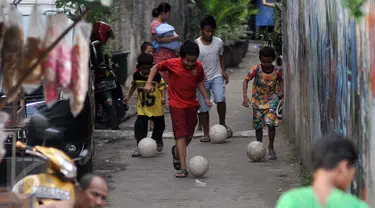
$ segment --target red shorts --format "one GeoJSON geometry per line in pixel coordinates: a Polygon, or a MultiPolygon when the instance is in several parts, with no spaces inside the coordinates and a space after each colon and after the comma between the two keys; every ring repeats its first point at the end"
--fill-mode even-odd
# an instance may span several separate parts
{"type": "Polygon", "coordinates": [[[170,111],[172,123],[173,131],[176,140],[177,139],[184,137],[192,137],[194,134],[195,128],[197,124],[198,119],[197,118],[197,114],[199,107],[179,108],[174,107],[170,107],[170,111]]]}

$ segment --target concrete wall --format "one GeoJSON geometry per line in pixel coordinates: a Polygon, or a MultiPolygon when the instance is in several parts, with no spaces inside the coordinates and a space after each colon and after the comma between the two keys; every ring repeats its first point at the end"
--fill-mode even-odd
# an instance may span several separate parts
{"type": "Polygon", "coordinates": [[[341,5],[341,0],[284,0],[284,61],[285,90],[284,122],[288,136],[295,140],[305,161],[310,144],[322,135],[330,131],[341,132],[356,141],[360,154],[359,168],[356,180],[353,184],[353,192],[366,195],[371,205],[375,206],[375,149],[375,53],[374,49],[375,43],[375,0],[367,0],[364,8],[366,12],[364,17],[357,23],[350,16],[347,10],[343,9],[341,5]]]}
{"type": "Polygon", "coordinates": [[[120,14],[119,20],[112,24],[113,25],[116,38],[113,44],[113,50],[118,51],[129,51],[130,53],[128,59],[128,76],[135,70],[136,58],[140,51],[140,46],[143,41],[151,41],[150,23],[153,21],[152,11],[159,3],[164,2],[170,3],[172,7],[172,11],[169,23],[175,27],[178,34],[182,37],[184,36],[185,18],[185,6],[188,0],[117,0],[114,3],[115,12],[120,14]]]}

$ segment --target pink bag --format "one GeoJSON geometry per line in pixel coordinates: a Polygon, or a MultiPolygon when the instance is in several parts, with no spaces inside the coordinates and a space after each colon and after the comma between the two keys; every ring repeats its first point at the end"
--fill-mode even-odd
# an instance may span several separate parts
{"type": "Polygon", "coordinates": [[[89,71],[89,42],[92,28],[92,24],[82,22],[77,24],[75,28],[74,35],[74,42],[72,52],[72,81],[71,86],[72,92],[72,96],[70,99],[70,103],[71,111],[74,116],[77,116],[81,111],[83,109],[87,91],[88,91],[89,71]]]}
{"type": "MultiPolygon", "coordinates": [[[[48,107],[50,107],[58,100],[59,90],[58,92],[57,71],[57,65],[58,51],[55,47],[47,56],[42,63],[42,68],[44,80],[43,85],[44,83],[44,89],[45,101],[48,107]]],[[[43,42],[43,47],[44,49],[50,46],[52,42],[56,40],[60,33],[59,27],[56,23],[56,16],[48,16],[47,23],[47,29],[46,36],[43,42]]]]}
{"type": "MultiPolygon", "coordinates": [[[[57,75],[58,85],[63,88],[62,89],[64,93],[64,98],[68,98],[71,93],[70,84],[71,84],[72,74],[72,56],[71,52],[72,48],[71,41],[69,40],[70,36],[66,35],[62,41],[58,44],[57,49],[57,75]]],[[[57,14],[56,19],[57,17],[57,24],[62,29],[61,31],[65,30],[68,26],[68,18],[65,14],[61,13],[62,14],[57,14]]]]}

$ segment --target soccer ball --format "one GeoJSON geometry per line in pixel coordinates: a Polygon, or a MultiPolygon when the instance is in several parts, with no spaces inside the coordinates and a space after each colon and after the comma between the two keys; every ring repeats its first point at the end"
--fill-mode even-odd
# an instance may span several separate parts
{"type": "Polygon", "coordinates": [[[247,154],[248,158],[254,162],[258,162],[264,159],[266,154],[266,150],[261,142],[257,141],[252,141],[254,142],[249,143],[247,147],[247,154]]]}
{"type": "Polygon", "coordinates": [[[141,140],[138,145],[138,150],[141,156],[144,157],[154,157],[156,155],[157,149],[157,145],[154,139],[147,137],[141,140]]]}
{"type": "Polygon", "coordinates": [[[188,168],[188,170],[193,176],[197,177],[201,177],[205,175],[208,172],[209,168],[208,160],[205,157],[201,156],[194,156],[189,160],[187,164],[188,168]]]}
{"type": "Polygon", "coordinates": [[[211,143],[221,143],[225,141],[228,136],[228,133],[226,127],[222,125],[218,124],[216,124],[210,128],[209,134],[210,140],[211,138],[211,143]]]}

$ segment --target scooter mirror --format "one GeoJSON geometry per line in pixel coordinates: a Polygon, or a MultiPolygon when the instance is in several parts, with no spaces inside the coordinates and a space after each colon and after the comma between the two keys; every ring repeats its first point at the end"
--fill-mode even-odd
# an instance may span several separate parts
{"type": "Polygon", "coordinates": [[[83,150],[80,154],[79,157],[83,158],[87,156],[89,153],[87,149],[83,150]]]}
{"type": "Polygon", "coordinates": [[[80,153],[79,157],[78,157],[74,159],[72,160],[79,163],[77,164],[81,164],[80,165],[84,163],[84,159],[89,155],[89,151],[86,149],[84,150],[80,153]]]}

